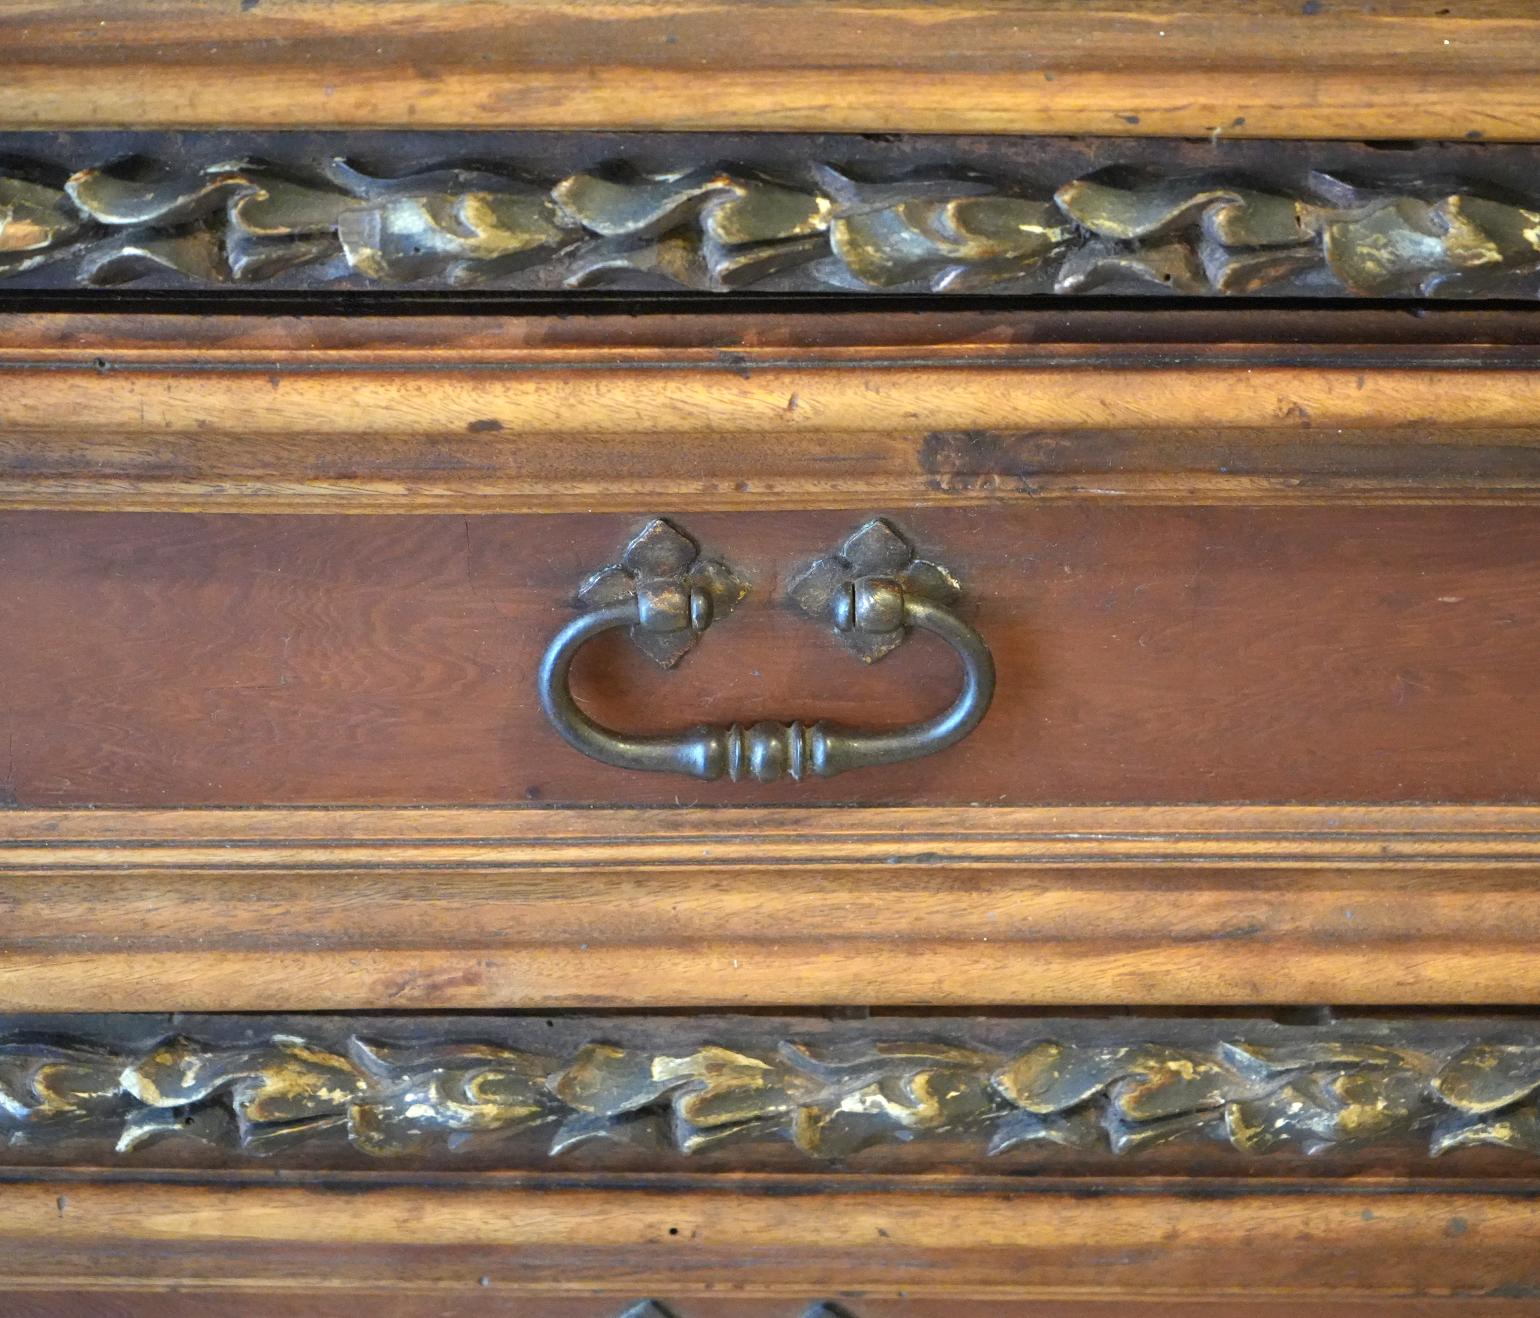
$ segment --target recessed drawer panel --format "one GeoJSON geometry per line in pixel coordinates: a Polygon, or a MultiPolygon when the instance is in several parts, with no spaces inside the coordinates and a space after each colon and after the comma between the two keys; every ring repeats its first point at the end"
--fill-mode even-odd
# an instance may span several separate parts
{"type": "MultiPolygon", "coordinates": [[[[1540,515],[1524,506],[1145,506],[1107,501],[1014,501],[952,509],[872,507],[962,584],[955,610],[989,646],[999,677],[992,707],[972,734],[934,756],[797,782],[712,781],[603,765],[562,743],[541,711],[535,686],[543,654],[587,576],[613,562],[647,519],[632,515],[306,516],[15,512],[0,517],[5,790],[16,805],[806,802],[981,804],[1272,801],[1520,801],[1540,777],[1540,743],[1519,734],[1534,694],[1540,634],[1533,570],[1540,557],[1540,515]]],[[[864,519],[852,510],[675,513],[674,523],[741,578],[749,592],[671,671],[658,668],[620,632],[596,637],[576,655],[571,686],[579,705],[608,728],[646,733],[774,719],[892,729],[942,710],[957,692],[960,666],[942,642],[917,633],[878,663],[862,664],[834,628],[800,612],[787,592],[806,564],[835,549],[864,519]]]]}

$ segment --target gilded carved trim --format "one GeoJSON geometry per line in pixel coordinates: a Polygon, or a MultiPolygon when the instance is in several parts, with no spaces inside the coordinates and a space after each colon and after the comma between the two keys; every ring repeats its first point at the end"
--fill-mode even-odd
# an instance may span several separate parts
{"type": "Polygon", "coordinates": [[[784,169],[707,161],[659,174],[616,161],[555,177],[509,162],[453,164],[394,175],[371,173],[338,156],[274,164],[258,157],[176,166],[138,157],[74,171],[9,165],[0,174],[0,280],[64,262],[77,283],[98,288],[168,274],[189,285],[261,284],[302,270],[313,285],[585,288],[620,280],[711,292],[770,286],[862,291],[1082,293],[1108,289],[1203,295],[1278,293],[1386,297],[1532,294],[1540,263],[1540,200],[1476,179],[1418,183],[1349,179],[1315,169],[1301,182],[1257,182],[1248,170],[1142,167],[1136,155],[1129,162],[1051,181],[965,167],[916,173],[880,161],[859,167],[810,158],[784,169]]]}
{"type": "Polygon", "coordinates": [[[407,1043],[386,1043],[360,1032],[323,1042],[279,1031],[229,1044],[176,1035],[138,1048],[116,1047],[81,1037],[31,1034],[0,1038],[0,1142],[19,1148],[82,1137],[110,1138],[121,1155],[160,1140],[196,1140],[246,1154],[266,1156],[330,1133],[381,1159],[467,1149],[522,1133],[538,1139],[551,1159],[596,1141],[687,1155],[726,1144],[788,1142],[812,1160],[839,1161],[869,1146],[938,1139],[996,1156],[1034,1144],[1126,1156],[1171,1141],[1205,1141],[1251,1157],[1285,1149],[1314,1156],[1401,1141],[1433,1154],[1482,1144],[1522,1154],[1540,1154],[1540,1043],[1531,1036],[1454,1034],[1413,1024],[1245,1029],[1219,1021],[1164,1041],[1130,1021],[1125,1029],[1075,1039],[1075,1028],[1023,1031],[1010,1046],[976,1044],[965,1026],[933,1027],[909,1040],[890,1031],[810,1041],[760,1034],[755,1044],[725,1041],[670,1049],[594,1040],[556,1053],[498,1043],[451,1042],[437,1024],[407,1043]]]}

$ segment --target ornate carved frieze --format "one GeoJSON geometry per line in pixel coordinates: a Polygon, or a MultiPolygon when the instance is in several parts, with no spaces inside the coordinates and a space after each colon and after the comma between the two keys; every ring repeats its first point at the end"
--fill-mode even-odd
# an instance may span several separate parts
{"type": "Polygon", "coordinates": [[[381,1159],[471,1147],[522,1133],[537,1138],[551,1159],[584,1145],[609,1141],[686,1155],[722,1145],[784,1140],[812,1159],[837,1161],[873,1145],[937,1139],[996,1156],[1033,1144],[1124,1155],[1173,1141],[1207,1141],[1248,1157],[1284,1150],[1316,1155],[1400,1141],[1436,1154],[1486,1144],[1529,1156],[1540,1152],[1540,1034],[1471,1035],[1408,1024],[1289,1028],[1190,1023],[1173,1035],[1130,1022],[1089,1032],[1071,1022],[1021,1028],[1012,1042],[982,1044],[966,1023],[903,1034],[838,1032],[811,1041],[759,1032],[748,1042],[729,1021],[719,1041],[675,1048],[596,1039],[557,1051],[453,1038],[447,1021],[412,1025],[408,1041],[388,1042],[371,1031],[334,1034],[330,1042],[279,1032],[219,1044],[177,1034],[130,1050],[86,1037],[31,1032],[0,1039],[0,1138],[19,1149],[85,1136],[109,1139],[123,1155],[160,1140],[197,1140],[253,1155],[270,1154],[330,1133],[381,1159]]]}
{"type": "Polygon", "coordinates": [[[1337,158],[1270,172],[1255,153],[1235,161],[1123,143],[1115,160],[1051,153],[1028,168],[1012,155],[915,160],[898,148],[839,154],[832,142],[812,138],[768,161],[743,163],[708,139],[663,170],[612,157],[557,175],[550,160],[440,156],[443,163],[379,160],[367,169],[343,155],[195,159],[184,152],[44,164],[0,154],[0,276],[16,280],[62,264],[70,281],[96,288],[169,275],[184,285],[263,284],[301,274],[308,285],[583,289],[615,282],[718,292],[763,287],[936,293],[1146,291],[1204,295],[1276,293],[1386,297],[1528,295],[1540,273],[1540,191],[1517,189],[1492,176],[1345,168],[1337,158]]]}

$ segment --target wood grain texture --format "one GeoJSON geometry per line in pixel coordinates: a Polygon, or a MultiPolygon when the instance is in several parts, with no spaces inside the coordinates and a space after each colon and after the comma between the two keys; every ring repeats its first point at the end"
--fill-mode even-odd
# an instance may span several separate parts
{"type": "Polygon", "coordinates": [[[1540,994],[1533,945],[1540,936],[1540,826],[1532,807],[1012,809],[874,810],[0,811],[0,994],[12,1010],[325,1010],[838,1004],[904,1006],[1316,1003],[1367,1004],[1532,1004],[1540,994]]]}
{"type": "MultiPolygon", "coordinates": [[[[1013,1300],[933,1298],[894,1299],[844,1296],[838,1300],[807,1300],[803,1297],[665,1296],[664,1300],[628,1302],[614,1297],[540,1297],[483,1287],[474,1297],[475,1313],[513,1318],[1129,1318],[1129,1300],[1013,1300]]],[[[140,1288],[119,1291],[55,1289],[18,1291],[6,1298],[13,1318],[75,1318],[87,1310],[96,1318],[206,1318],[211,1314],[242,1314],[256,1302],[269,1318],[354,1318],[361,1302],[360,1291],[333,1292],[303,1288],[242,1290],[232,1286],[218,1293],[140,1288]]],[[[1533,1318],[1535,1301],[1500,1297],[1325,1299],[1315,1296],[1308,1301],[1311,1311],[1332,1318],[1533,1318]]],[[[1211,1302],[1199,1295],[1176,1300],[1140,1298],[1135,1313],[1145,1318],[1298,1318],[1299,1300],[1223,1297],[1211,1302]]],[[[441,1318],[445,1296],[434,1291],[375,1290],[361,1293],[374,1318],[441,1318]]]]}
{"type": "MultiPolygon", "coordinates": [[[[833,1301],[792,1298],[674,1297],[632,1304],[615,1298],[539,1297],[485,1288],[474,1296],[475,1313],[513,1318],[1128,1318],[1128,1301],[1069,1300],[881,1299],[848,1296],[833,1301]]],[[[26,1290],[6,1297],[14,1318],[74,1318],[87,1310],[97,1318],[204,1318],[211,1314],[239,1314],[256,1302],[269,1318],[354,1318],[360,1304],[359,1291],[336,1293],[306,1289],[242,1291],[232,1286],[219,1295],[171,1290],[26,1290]]],[[[1363,1299],[1342,1301],[1311,1298],[1310,1309],[1331,1318],[1530,1318],[1537,1310],[1534,1301],[1506,1298],[1363,1299]]],[[[1136,1312],[1142,1318],[1298,1318],[1298,1300],[1223,1298],[1210,1303],[1196,1296],[1175,1301],[1140,1299],[1136,1312]]],[[[369,1313],[377,1318],[442,1318],[444,1297],[434,1292],[365,1291],[369,1313]]]]}
{"type": "MultiPolygon", "coordinates": [[[[587,575],[611,562],[640,524],[627,517],[376,517],[11,513],[0,519],[0,603],[25,625],[0,635],[9,702],[2,718],[5,792],[15,805],[900,803],[929,804],[1527,801],[1540,771],[1540,745],[1527,736],[1540,620],[1524,604],[1540,523],[1528,509],[1463,507],[1156,507],[1064,501],[988,509],[913,509],[893,516],[924,556],[943,562],[964,582],[963,612],[995,653],[999,694],[985,722],[960,745],[926,759],[803,784],[715,783],[607,768],[562,745],[535,702],[539,659],[587,575]]],[[[750,596],[675,671],[660,672],[618,633],[589,643],[572,671],[576,698],[606,726],[645,732],[772,717],[889,728],[931,715],[954,697],[957,665],[944,645],[922,636],[870,668],[845,654],[832,629],[801,616],[786,602],[786,582],[856,527],[848,513],[753,514],[679,518],[700,544],[750,583],[750,596]]]]}
{"type": "Polygon", "coordinates": [[[1412,311],[1358,305],[1277,304],[1263,318],[1239,308],[1191,300],[1164,302],[1157,317],[1146,308],[1088,303],[1047,308],[956,302],[918,310],[904,300],[884,305],[879,315],[841,303],[808,308],[767,307],[753,315],[653,303],[623,295],[590,295],[583,300],[584,315],[563,314],[541,299],[483,299],[479,310],[430,308],[404,293],[393,312],[379,307],[336,316],[279,304],[260,313],[201,303],[201,311],[173,310],[128,301],[128,309],[0,311],[0,351],[7,362],[91,365],[104,353],[109,363],[247,362],[284,364],[326,351],[343,363],[363,357],[410,362],[445,353],[468,362],[554,360],[563,352],[576,361],[684,359],[721,363],[721,353],[742,352],[750,369],[766,354],[797,361],[811,353],[965,357],[969,351],[1027,356],[1031,351],[1104,356],[1160,346],[1163,358],[1206,346],[1227,360],[1249,352],[1262,361],[1324,362],[1350,352],[1356,365],[1376,354],[1387,360],[1422,361],[1441,351],[1460,361],[1533,361],[1540,327],[1525,307],[1434,302],[1412,311]]]}
{"type": "Polygon", "coordinates": [[[681,512],[696,509],[967,507],[1066,499],[1149,503],[1532,502],[1540,488],[1540,388],[1531,333],[1499,318],[1354,317],[1352,325],[1284,313],[1271,333],[1307,343],[1244,342],[1254,319],[950,314],[869,317],[606,317],[592,323],[530,318],[363,319],[152,316],[113,322],[75,314],[0,317],[0,361],[8,403],[0,423],[0,507],[35,509],[322,512],[681,512]],[[1418,340],[1372,345],[1355,341],[1369,335],[1418,340]]]}
{"type": "Polygon", "coordinates": [[[61,1180],[0,1186],[0,1281],[10,1294],[36,1289],[184,1289],[213,1299],[259,1288],[363,1294],[384,1288],[462,1302],[489,1289],[543,1298],[667,1296],[681,1304],[717,1296],[805,1303],[819,1298],[948,1300],[955,1307],[970,1300],[1289,1300],[1299,1304],[1447,1298],[1533,1299],[1540,1253],[1540,1218],[1529,1192],[1241,1192],[1067,1193],[1050,1189],[946,1194],[916,1183],[880,1190],[829,1184],[802,1188],[745,1177],[730,1189],[672,1193],[666,1188],[570,1188],[555,1194],[538,1180],[508,1188],[218,1185],[166,1181],[113,1184],[61,1180]]]}
{"type": "Polygon", "coordinates": [[[1140,5],[1044,0],[939,5],[782,3],[591,6],[536,0],[462,0],[381,6],[321,0],[274,0],[213,10],[192,0],[133,0],[104,11],[89,0],[10,5],[0,28],[11,93],[1,123],[8,128],[167,127],[593,128],[1216,135],[1348,138],[1481,137],[1513,140],[1540,135],[1533,78],[1540,24],[1523,0],[1383,1],[1370,10],[1359,6],[1208,0],[1140,5]]]}

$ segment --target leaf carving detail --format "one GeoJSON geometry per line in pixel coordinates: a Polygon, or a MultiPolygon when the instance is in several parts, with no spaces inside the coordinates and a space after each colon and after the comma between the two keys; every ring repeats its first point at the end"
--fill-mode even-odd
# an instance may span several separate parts
{"type": "Polygon", "coordinates": [[[168,273],[193,283],[252,282],[306,267],[319,279],[347,278],[373,284],[489,285],[537,268],[542,286],[578,288],[629,277],[721,293],[796,272],[816,286],[861,291],[973,292],[1003,286],[1070,294],[1115,287],[1209,296],[1273,291],[1394,296],[1524,291],[1540,271],[1540,210],[1464,187],[1360,186],[1315,173],[1299,195],[1224,176],[1132,177],[1118,166],[1066,182],[1051,191],[966,172],[866,180],[816,160],[782,179],[722,162],[659,175],[608,164],[553,181],[501,166],[432,168],[404,177],[373,176],[344,160],[318,161],[303,175],[258,159],[236,159],[178,172],[135,158],[82,169],[54,184],[29,175],[0,176],[0,279],[66,259],[85,284],[112,284],[168,273]]]}
{"type": "Polygon", "coordinates": [[[1030,1039],[1006,1053],[962,1041],[860,1041],[813,1045],[790,1040],[771,1050],[708,1044],[673,1053],[592,1041],[563,1059],[499,1045],[451,1041],[403,1046],[355,1037],[340,1051],[284,1034],[241,1047],[173,1037],[130,1056],[77,1040],[0,1041],[0,1141],[23,1143],[108,1135],[125,1154],[162,1138],[199,1139],[259,1156],[329,1133],[340,1133],[365,1154],[390,1158],[544,1131],[550,1156],[597,1140],[686,1155],[725,1143],[783,1139],[817,1160],[846,1160],[870,1145],[925,1139],[976,1145],[994,1155],[1037,1143],[1125,1155],[1174,1140],[1214,1140],[1248,1156],[1290,1148],[1307,1154],[1420,1137],[1431,1154],[1480,1144],[1540,1155],[1540,1045],[1486,1039],[1430,1050],[1347,1036],[1280,1043],[1221,1038],[1203,1046],[1030,1039]]]}

